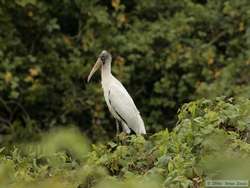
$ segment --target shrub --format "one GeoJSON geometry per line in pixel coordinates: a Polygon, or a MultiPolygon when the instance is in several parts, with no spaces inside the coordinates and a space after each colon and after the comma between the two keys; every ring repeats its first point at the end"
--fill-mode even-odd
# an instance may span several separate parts
{"type": "Polygon", "coordinates": [[[91,151],[88,150],[88,146],[83,136],[78,133],[76,129],[66,129],[53,132],[43,136],[41,142],[21,144],[1,149],[0,160],[0,179],[5,181],[1,181],[0,186],[17,188],[24,187],[35,187],[40,186],[41,188],[50,186],[61,187],[78,187],[82,188],[89,187],[97,188],[102,187],[129,187],[133,188],[150,187],[203,187],[206,179],[242,179],[249,180],[250,145],[248,144],[249,136],[245,133],[249,132],[250,100],[228,100],[219,98],[215,100],[210,100],[204,99],[189,103],[184,105],[179,112],[177,127],[171,132],[164,130],[157,133],[147,138],[140,136],[119,134],[119,141],[110,141],[106,143],[92,145],[91,151]]]}

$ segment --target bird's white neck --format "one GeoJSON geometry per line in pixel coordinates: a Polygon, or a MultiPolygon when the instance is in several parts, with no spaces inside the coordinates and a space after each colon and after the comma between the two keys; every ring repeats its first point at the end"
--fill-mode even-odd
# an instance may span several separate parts
{"type": "Polygon", "coordinates": [[[109,76],[110,78],[112,74],[111,71],[111,62],[107,62],[103,65],[102,66],[101,75],[101,79],[104,80],[109,78],[109,76]]]}

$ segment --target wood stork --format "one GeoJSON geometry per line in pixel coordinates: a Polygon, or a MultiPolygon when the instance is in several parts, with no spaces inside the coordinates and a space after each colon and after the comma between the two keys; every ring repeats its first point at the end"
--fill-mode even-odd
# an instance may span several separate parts
{"type": "Polygon", "coordinates": [[[120,121],[123,131],[129,134],[131,132],[130,128],[137,134],[146,134],[144,123],[138,110],[133,100],[119,80],[114,77],[111,72],[111,65],[112,57],[110,53],[104,50],[100,54],[97,60],[88,77],[88,82],[89,82],[94,73],[101,67],[101,82],[104,93],[104,97],[107,105],[111,113],[116,120],[117,132],[119,132],[119,123],[120,121]]]}

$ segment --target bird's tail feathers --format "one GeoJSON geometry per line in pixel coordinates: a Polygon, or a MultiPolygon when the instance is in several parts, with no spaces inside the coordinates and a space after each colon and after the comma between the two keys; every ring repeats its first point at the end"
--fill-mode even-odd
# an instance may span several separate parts
{"type": "Polygon", "coordinates": [[[139,113],[138,116],[138,127],[137,134],[146,134],[146,130],[144,124],[144,123],[139,113]]]}

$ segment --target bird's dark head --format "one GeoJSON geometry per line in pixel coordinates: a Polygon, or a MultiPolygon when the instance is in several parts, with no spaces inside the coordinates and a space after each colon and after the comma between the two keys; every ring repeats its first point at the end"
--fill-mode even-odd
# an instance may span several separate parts
{"type": "Polygon", "coordinates": [[[110,53],[105,50],[103,50],[98,57],[98,58],[88,77],[88,83],[94,73],[102,66],[107,67],[105,68],[109,67],[110,69],[111,64],[110,66],[112,59],[112,57],[110,53]]]}
{"type": "Polygon", "coordinates": [[[105,50],[104,50],[100,53],[99,58],[101,61],[103,65],[109,62],[109,64],[112,60],[112,57],[110,53],[105,50]]]}

